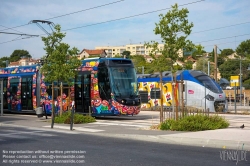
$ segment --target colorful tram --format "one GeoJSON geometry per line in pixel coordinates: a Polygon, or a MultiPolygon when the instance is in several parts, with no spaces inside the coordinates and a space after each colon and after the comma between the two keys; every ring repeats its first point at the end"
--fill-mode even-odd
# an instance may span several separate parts
{"type": "Polygon", "coordinates": [[[43,78],[47,77],[40,74],[38,65],[30,66],[9,67],[0,69],[0,77],[3,81],[3,105],[4,111],[25,112],[33,112],[38,107],[43,106],[47,114],[51,114],[53,104],[54,104],[56,113],[60,110],[67,111],[70,107],[73,100],[75,104],[75,111],[81,113],[91,113],[92,116],[102,116],[137,115],[140,111],[140,107],[141,103],[138,91],[138,86],[135,68],[131,60],[119,58],[90,58],[82,61],[82,65],[78,69],[78,74],[74,81],[74,85],[70,87],[63,82],[63,86],[62,101],[60,95],[61,93],[58,87],[61,85],[54,85],[58,88],[53,88],[54,92],[54,100],[52,100],[52,85],[45,82],[43,78]],[[59,108],[61,104],[63,108],[59,108]]]}
{"type": "Polygon", "coordinates": [[[181,96],[181,92],[184,100],[183,102],[185,106],[192,108],[196,108],[204,110],[209,110],[209,112],[217,112],[226,111],[228,107],[228,102],[227,104],[226,96],[222,89],[214,80],[204,73],[200,71],[194,70],[184,70],[176,72],[176,80],[179,81],[183,80],[184,83],[182,89],[180,83],[172,84],[173,80],[173,76],[171,72],[167,71],[163,73],[163,79],[162,77],[163,84],[163,88],[162,92],[163,96],[163,103],[161,103],[160,96],[160,91],[161,89],[159,84],[160,80],[159,74],[137,74],[138,79],[139,89],[141,100],[142,105],[141,106],[142,109],[148,109],[163,105],[164,107],[171,108],[174,102],[176,107],[182,105],[181,96]]]}

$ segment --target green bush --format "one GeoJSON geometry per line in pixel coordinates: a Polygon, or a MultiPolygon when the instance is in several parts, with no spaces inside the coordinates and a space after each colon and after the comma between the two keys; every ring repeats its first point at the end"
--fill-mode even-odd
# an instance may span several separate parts
{"type": "Polygon", "coordinates": [[[178,120],[169,119],[165,121],[160,125],[160,129],[163,130],[185,131],[195,131],[212,130],[226,128],[229,126],[229,122],[222,117],[221,117],[217,115],[210,116],[206,115],[200,115],[199,114],[195,115],[187,116],[178,120]]]}
{"type": "MultiPolygon", "coordinates": [[[[74,124],[78,124],[87,123],[95,122],[96,121],[95,118],[87,115],[83,115],[78,113],[74,113],[74,124]]],[[[69,111],[64,113],[60,116],[56,116],[55,119],[55,123],[59,123],[70,124],[71,120],[71,111],[69,111]]]]}

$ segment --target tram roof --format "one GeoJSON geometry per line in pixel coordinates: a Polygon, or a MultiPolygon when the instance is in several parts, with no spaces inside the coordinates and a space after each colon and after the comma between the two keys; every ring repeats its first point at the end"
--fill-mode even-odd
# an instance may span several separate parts
{"type": "MultiPolygon", "coordinates": [[[[201,71],[195,70],[180,70],[176,72],[176,80],[182,80],[180,79],[187,80],[194,80],[194,77],[202,75],[207,75],[201,71]]],[[[151,74],[137,74],[138,82],[159,82],[160,80],[160,73],[158,72],[151,74]]],[[[172,81],[173,79],[173,75],[171,71],[166,71],[162,72],[162,80],[165,81],[172,81]]]]}
{"type": "Polygon", "coordinates": [[[36,67],[39,65],[31,65],[27,66],[12,66],[4,68],[0,68],[0,78],[10,77],[21,76],[27,76],[34,75],[36,72],[36,67]]]}

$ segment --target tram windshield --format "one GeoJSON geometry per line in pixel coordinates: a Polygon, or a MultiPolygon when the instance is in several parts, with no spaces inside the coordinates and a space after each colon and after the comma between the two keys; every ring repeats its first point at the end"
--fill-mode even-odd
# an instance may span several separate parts
{"type": "Polygon", "coordinates": [[[134,97],[138,96],[138,87],[136,73],[134,68],[128,67],[110,67],[110,71],[111,83],[111,87],[112,91],[116,97],[134,97]]]}

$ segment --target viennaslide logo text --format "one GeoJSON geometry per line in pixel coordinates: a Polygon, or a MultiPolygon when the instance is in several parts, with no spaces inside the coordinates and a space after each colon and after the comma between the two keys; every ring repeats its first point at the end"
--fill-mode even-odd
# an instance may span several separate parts
{"type": "Polygon", "coordinates": [[[222,150],[224,151],[220,151],[220,159],[224,161],[235,161],[237,166],[238,162],[244,161],[245,163],[247,160],[247,151],[243,150],[222,150]]]}

